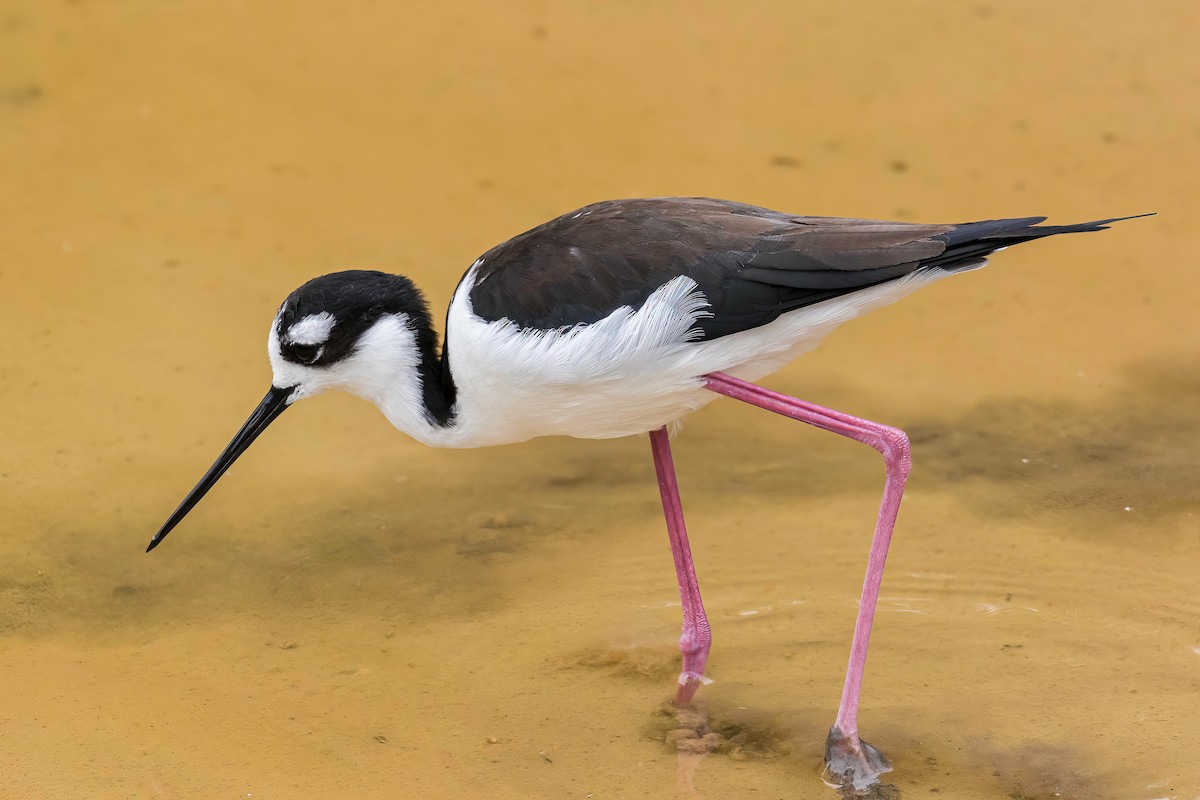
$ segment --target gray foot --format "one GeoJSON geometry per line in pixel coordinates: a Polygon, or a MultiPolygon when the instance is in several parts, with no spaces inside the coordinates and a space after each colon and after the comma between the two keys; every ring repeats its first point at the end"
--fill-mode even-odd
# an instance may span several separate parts
{"type": "Polygon", "coordinates": [[[832,785],[852,789],[856,792],[863,792],[875,785],[882,774],[892,771],[893,767],[890,762],[881,752],[858,737],[848,737],[835,725],[830,731],[825,744],[825,767],[822,778],[832,785]]]}

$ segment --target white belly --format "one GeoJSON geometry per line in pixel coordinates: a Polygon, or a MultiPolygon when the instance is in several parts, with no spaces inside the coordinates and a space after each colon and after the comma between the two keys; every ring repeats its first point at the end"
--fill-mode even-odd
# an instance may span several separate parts
{"type": "Polygon", "coordinates": [[[915,273],[895,281],[791,312],[764,326],[709,341],[696,341],[695,322],[708,313],[706,301],[689,278],[679,277],[662,286],[636,311],[626,307],[595,323],[563,331],[530,332],[508,321],[488,322],[472,313],[469,295],[474,276],[469,274],[455,294],[447,320],[450,363],[457,388],[456,423],[435,443],[444,446],[474,447],[523,441],[537,436],[564,435],[585,438],[608,438],[640,434],[672,423],[718,397],[704,388],[703,375],[720,371],[755,381],[812,348],[834,328],[868,310],[885,305],[949,273],[935,268],[915,273]]]}

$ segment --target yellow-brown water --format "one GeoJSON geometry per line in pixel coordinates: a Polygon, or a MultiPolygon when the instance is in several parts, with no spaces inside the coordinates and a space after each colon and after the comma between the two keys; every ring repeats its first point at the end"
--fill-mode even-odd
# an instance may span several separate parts
{"type": "Polygon", "coordinates": [[[463,269],[487,247],[566,209],[607,197],[702,193],[806,213],[945,221],[1043,213],[1064,222],[1158,210],[1106,233],[1033,243],[853,324],[769,381],[772,387],[911,430],[916,461],[884,584],[863,699],[862,733],[896,762],[891,780],[907,798],[1192,798],[1200,796],[1200,602],[1196,600],[1200,278],[1193,240],[1200,133],[1200,14],[1195,3],[913,3],[844,10],[826,3],[672,4],[100,3],[26,1],[0,7],[0,414],[0,798],[513,798],[833,798],[818,779],[822,740],[835,712],[882,470],[873,451],[727,401],[694,416],[675,446],[697,562],[716,635],[703,709],[734,745],[700,758],[664,745],[677,655],[678,600],[646,442],[546,440],[484,451],[429,451],[393,432],[374,409],[349,397],[324,397],[290,411],[152,557],[141,548],[266,389],[265,331],[279,299],[313,274],[373,266],[410,274],[443,307],[463,269]]]}

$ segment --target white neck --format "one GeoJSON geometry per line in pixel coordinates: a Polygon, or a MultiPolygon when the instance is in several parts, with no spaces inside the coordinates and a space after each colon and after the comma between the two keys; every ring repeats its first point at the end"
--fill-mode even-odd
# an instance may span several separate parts
{"type": "Polygon", "coordinates": [[[405,315],[385,316],[361,337],[357,353],[348,360],[352,366],[350,379],[341,387],[375,404],[398,430],[429,446],[445,446],[454,436],[454,419],[444,426],[436,421],[426,404],[421,367],[421,354],[411,320],[405,315]]]}

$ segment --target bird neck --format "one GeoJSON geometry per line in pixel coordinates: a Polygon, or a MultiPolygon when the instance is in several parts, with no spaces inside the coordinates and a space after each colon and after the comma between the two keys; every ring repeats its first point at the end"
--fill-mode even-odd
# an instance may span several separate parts
{"type": "MultiPolygon", "coordinates": [[[[406,319],[413,338],[409,347],[415,347],[419,358],[415,366],[416,379],[419,385],[419,405],[429,429],[423,433],[436,434],[452,427],[456,421],[455,404],[457,392],[444,347],[439,352],[439,339],[427,314],[412,314],[406,319]]],[[[403,394],[412,395],[411,389],[403,394]]],[[[429,435],[416,437],[428,439],[429,435]]],[[[409,402],[413,398],[405,397],[409,402]]]]}
{"type": "Polygon", "coordinates": [[[422,399],[425,410],[433,424],[441,428],[448,428],[453,426],[456,420],[455,404],[457,397],[457,390],[450,367],[446,345],[443,344],[439,353],[437,335],[428,319],[423,320],[424,332],[417,331],[417,342],[420,354],[418,370],[421,383],[422,399]]]}
{"type": "Polygon", "coordinates": [[[438,338],[427,315],[411,312],[386,315],[378,320],[360,339],[357,351],[339,383],[340,387],[374,403],[397,429],[426,444],[438,446],[453,438],[457,418],[455,405],[457,392],[445,353],[439,351],[438,338]]]}

